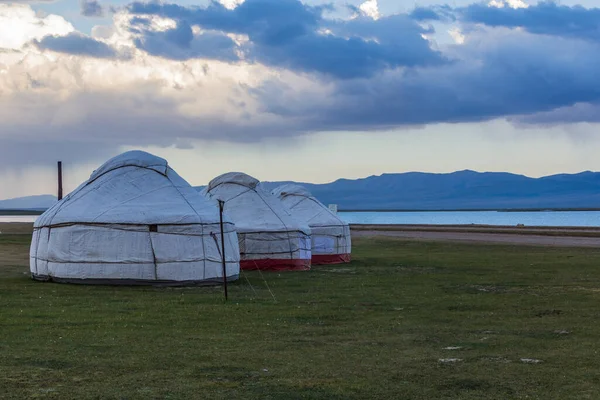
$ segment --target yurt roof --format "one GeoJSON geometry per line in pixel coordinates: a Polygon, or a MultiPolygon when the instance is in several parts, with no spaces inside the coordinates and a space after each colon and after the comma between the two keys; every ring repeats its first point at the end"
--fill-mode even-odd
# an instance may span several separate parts
{"type": "Polygon", "coordinates": [[[257,187],[260,181],[251,176],[244,173],[238,172],[230,172],[221,175],[211,180],[209,184],[205,190],[210,191],[222,184],[234,184],[253,189],[257,187]]]}
{"type": "Polygon", "coordinates": [[[295,218],[308,224],[312,227],[323,226],[331,226],[348,225],[343,221],[310,193],[306,188],[296,184],[286,184],[277,188],[272,191],[273,195],[277,196],[281,201],[290,211],[295,218]]]}
{"type": "Polygon", "coordinates": [[[142,151],[129,151],[109,160],[92,173],[89,179],[39,217],[35,223],[35,227],[77,223],[98,224],[170,224],[177,225],[188,224],[219,223],[218,208],[201,195],[172,169],[164,159],[142,151]]]}
{"type": "Polygon", "coordinates": [[[285,184],[280,186],[273,190],[272,194],[278,197],[283,197],[291,195],[295,196],[308,197],[312,197],[311,193],[304,187],[297,184],[285,184]]]}
{"type": "Polygon", "coordinates": [[[123,153],[109,160],[93,172],[90,177],[88,183],[96,179],[102,175],[116,169],[129,166],[151,169],[164,175],[167,175],[168,166],[168,162],[164,159],[143,151],[134,150],[123,153]]]}

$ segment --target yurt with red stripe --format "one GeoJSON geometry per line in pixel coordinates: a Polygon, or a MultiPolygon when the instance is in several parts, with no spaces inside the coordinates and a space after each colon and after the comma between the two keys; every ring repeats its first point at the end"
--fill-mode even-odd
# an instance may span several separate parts
{"type": "Polygon", "coordinates": [[[349,226],[317,199],[304,187],[294,184],[287,184],[274,189],[272,194],[278,197],[296,219],[305,223],[311,228],[312,248],[312,264],[337,264],[351,261],[351,236],[349,226]]]}
{"type": "Polygon", "coordinates": [[[310,228],[306,223],[296,220],[279,200],[269,192],[263,189],[258,180],[246,174],[238,172],[230,172],[213,179],[203,191],[204,195],[214,200],[224,202],[224,212],[235,225],[238,236],[240,255],[240,268],[248,270],[256,269],[265,270],[309,270],[311,263],[311,249],[310,228]]]}

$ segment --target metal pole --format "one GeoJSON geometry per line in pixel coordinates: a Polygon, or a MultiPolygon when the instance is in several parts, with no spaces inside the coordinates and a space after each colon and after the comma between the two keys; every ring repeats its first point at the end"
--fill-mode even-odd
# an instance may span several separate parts
{"type": "Polygon", "coordinates": [[[62,162],[60,161],[58,161],[58,199],[59,201],[62,200],[63,196],[63,191],[62,172],[62,162]]]}
{"type": "Polygon", "coordinates": [[[224,201],[220,200],[219,201],[220,220],[221,238],[221,243],[222,265],[223,275],[224,291],[225,299],[227,302],[228,296],[227,285],[226,266],[225,247],[224,232],[223,215],[224,205],[224,201]]]}

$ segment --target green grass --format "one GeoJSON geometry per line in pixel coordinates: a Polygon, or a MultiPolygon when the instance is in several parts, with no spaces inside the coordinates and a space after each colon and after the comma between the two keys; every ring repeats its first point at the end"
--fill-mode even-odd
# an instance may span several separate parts
{"type": "Polygon", "coordinates": [[[316,267],[310,272],[248,273],[238,283],[230,285],[230,301],[225,305],[221,288],[163,289],[66,285],[32,282],[27,275],[28,236],[0,236],[0,398],[93,399],[462,399],[600,399],[600,327],[600,249],[570,249],[400,241],[395,239],[356,239],[351,265],[316,267]],[[520,358],[540,359],[542,363],[526,364],[520,358]],[[448,358],[463,359],[453,364],[438,361],[448,358]]]}

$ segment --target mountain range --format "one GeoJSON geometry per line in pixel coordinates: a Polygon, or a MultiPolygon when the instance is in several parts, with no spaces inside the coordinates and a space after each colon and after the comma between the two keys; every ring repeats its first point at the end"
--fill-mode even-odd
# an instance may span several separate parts
{"type": "MultiPolygon", "coordinates": [[[[484,209],[535,209],[578,208],[600,208],[600,173],[587,171],[576,174],[561,174],[537,178],[508,173],[487,172],[483,173],[467,170],[441,174],[413,172],[406,173],[384,174],[355,180],[341,179],[325,184],[299,183],[307,188],[313,195],[326,204],[337,204],[340,210],[461,210],[484,209]]],[[[43,195],[0,201],[0,209],[23,209],[46,208],[56,201],[55,196],[43,195]]],[[[282,184],[291,182],[261,182],[268,191],[282,184]]]]}
{"type": "Polygon", "coordinates": [[[9,209],[28,210],[44,210],[50,207],[57,201],[57,197],[52,195],[38,195],[34,196],[31,196],[15,198],[12,199],[0,200],[0,208],[5,210],[9,209]]]}
{"type": "MultiPolygon", "coordinates": [[[[340,179],[328,184],[302,184],[316,197],[325,204],[336,203],[340,210],[461,210],[484,209],[545,209],[568,208],[600,208],[600,173],[587,171],[576,174],[561,174],[537,178],[508,173],[487,172],[483,173],[467,170],[451,173],[439,174],[414,172],[394,174],[385,174],[354,180],[340,179]]],[[[265,182],[262,184],[270,190],[283,182],[265,182]]]]}

